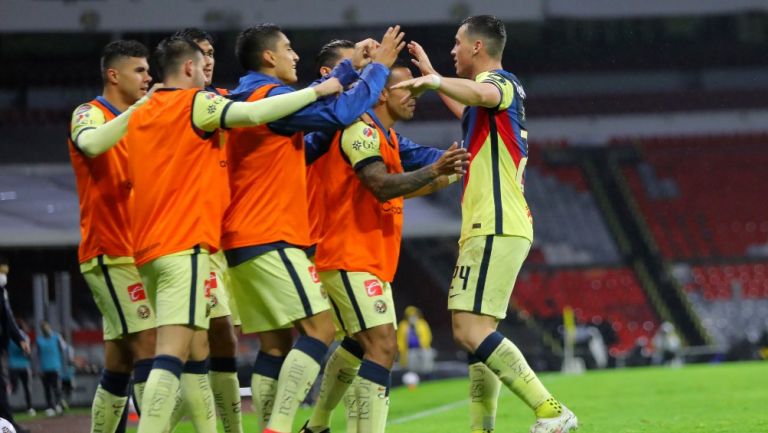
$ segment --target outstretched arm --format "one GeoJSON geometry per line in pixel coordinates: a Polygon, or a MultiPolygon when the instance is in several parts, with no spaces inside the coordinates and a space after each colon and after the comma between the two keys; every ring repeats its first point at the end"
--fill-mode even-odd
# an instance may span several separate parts
{"type": "Polygon", "coordinates": [[[107,123],[101,110],[89,104],[84,104],[78,107],[73,113],[71,124],[70,135],[75,146],[87,156],[93,158],[102,154],[117,144],[126,133],[129,119],[135,109],[144,104],[151,96],[156,88],[162,87],[162,82],[154,85],[147,94],[132,105],[125,111],[107,123]]]}
{"type": "MultiPolygon", "coordinates": [[[[415,41],[411,41],[407,46],[410,54],[414,57],[411,61],[414,65],[418,67],[423,76],[430,75],[436,75],[442,77],[433,67],[429,58],[422,46],[415,41]]],[[[445,94],[439,92],[438,94],[445,105],[454,116],[460,119],[462,116],[465,105],[451,98],[445,94]]]]}
{"type": "Polygon", "coordinates": [[[432,74],[404,81],[394,85],[392,89],[403,88],[410,90],[413,95],[417,97],[429,90],[435,90],[466,106],[480,106],[490,108],[498,107],[503,99],[499,89],[496,85],[485,82],[478,82],[467,79],[459,78],[450,78],[440,77],[437,75],[432,74]]]}
{"type": "Polygon", "coordinates": [[[195,98],[192,120],[195,126],[203,131],[211,132],[218,128],[245,127],[255,126],[277,120],[290,114],[315,101],[320,97],[336,93],[342,90],[340,83],[337,79],[331,78],[316,86],[278,96],[263,99],[251,102],[234,102],[213,93],[200,91],[195,98]]]}

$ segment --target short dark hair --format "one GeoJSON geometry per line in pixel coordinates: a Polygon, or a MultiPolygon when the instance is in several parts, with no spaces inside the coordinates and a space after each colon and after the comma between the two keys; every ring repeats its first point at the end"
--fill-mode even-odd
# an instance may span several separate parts
{"type": "Polygon", "coordinates": [[[165,78],[168,74],[176,71],[187,58],[194,56],[194,53],[202,53],[202,51],[196,43],[191,39],[185,37],[171,36],[162,40],[156,48],[153,56],[159,71],[161,77],[165,78]]]}
{"type": "MultiPolygon", "coordinates": [[[[390,68],[390,71],[393,71],[395,69],[402,68],[410,70],[413,72],[411,69],[410,63],[405,60],[399,58],[395,60],[395,61],[390,68]]],[[[392,78],[392,74],[390,73],[387,79],[385,86],[389,88],[392,78]]]]}
{"type": "Polygon", "coordinates": [[[259,70],[262,64],[261,56],[264,51],[276,49],[275,43],[282,31],[280,27],[272,23],[264,23],[244,30],[239,34],[236,40],[235,54],[241,67],[247,71],[255,71],[259,70]]]}
{"type": "Polygon", "coordinates": [[[490,56],[500,58],[504,49],[506,41],[506,30],[503,22],[496,17],[491,15],[478,15],[466,18],[461,24],[462,26],[466,25],[466,31],[467,33],[480,38],[484,41],[487,51],[490,56]]]}
{"type": "Polygon", "coordinates": [[[106,70],[114,66],[117,60],[128,57],[134,57],[145,58],[149,57],[149,49],[143,44],[134,40],[118,40],[109,43],[104,47],[100,61],[101,74],[103,79],[106,79],[106,70]]]}
{"type": "Polygon", "coordinates": [[[173,36],[180,37],[188,38],[197,43],[204,40],[209,42],[212,46],[214,44],[214,40],[211,34],[203,30],[197,28],[191,27],[193,28],[187,28],[180,30],[173,34],[173,36]]]}
{"type": "Polygon", "coordinates": [[[320,75],[319,71],[321,67],[326,67],[333,68],[341,57],[340,52],[341,49],[354,49],[355,45],[352,41],[341,39],[334,39],[323,46],[318,53],[316,60],[316,71],[318,71],[318,75],[320,75]]]}

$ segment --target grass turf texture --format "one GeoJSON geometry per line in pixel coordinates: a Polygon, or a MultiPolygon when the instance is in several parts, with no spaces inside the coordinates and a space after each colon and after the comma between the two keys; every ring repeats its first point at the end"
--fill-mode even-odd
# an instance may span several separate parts
{"type": "MultiPolygon", "coordinates": [[[[768,399],[768,362],[710,365],[694,365],[681,368],[641,368],[592,372],[577,376],[543,374],[542,380],[551,392],[573,410],[580,419],[579,433],[639,433],[644,432],[685,433],[696,432],[719,433],[768,433],[768,410],[764,407],[768,399]]],[[[388,433],[429,433],[468,432],[467,383],[465,379],[426,382],[413,391],[402,388],[392,390],[388,433]]],[[[531,411],[504,387],[500,400],[496,428],[497,432],[527,432],[534,421],[531,411]]],[[[333,419],[332,432],[341,433],[345,432],[343,410],[338,408],[333,419]]],[[[256,421],[252,414],[244,414],[244,432],[257,432],[256,421]]],[[[294,433],[310,415],[310,409],[302,409],[297,417],[294,433]]],[[[176,429],[176,433],[190,433],[194,431],[190,423],[185,422],[176,429]]]]}

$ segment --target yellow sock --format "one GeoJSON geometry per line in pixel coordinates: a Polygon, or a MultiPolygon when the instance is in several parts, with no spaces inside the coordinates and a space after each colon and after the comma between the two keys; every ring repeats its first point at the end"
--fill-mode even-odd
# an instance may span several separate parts
{"type": "Polygon", "coordinates": [[[383,433],[385,429],[389,406],[389,398],[386,391],[386,387],[361,377],[355,384],[355,398],[357,405],[357,433],[383,433]]]}
{"type": "Polygon", "coordinates": [[[318,375],[320,370],[320,363],[327,350],[327,346],[319,340],[302,335],[287,356],[279,374],[275,404],[268,425],[268,430],[274,432],[287,433],[291,432],[295,416],[300,404],[307,395],[318,375]]]}
{"type": "Polygon", "coordinates": [[[316,403],[309,421],[308,425],[312,431],[321,431],[330,426],[330,418],[334,409],[342,399],[356,376],[362,360],[340,345],[333,353],[326,364],[322,379],[319,396],[316,403]]]}
{"type": "Polygon", "coordinates": [[[181,421],[186,412],[185,406],[181,396],[181,392],[180,388],[176,395],[173,409],[167,427],[164,431],[164,433],[172,433],[181,421]]]}
{"type": "MultiPolygon", "coordinates": [[[[484,360],[485,364],[500,378],[502,382],[532,409],[536,410],[552,396],[543,385],[528,364],[519,349],[509,340],[495,331],[482,343],[476,352],[476,356],[484,360]]],[[[549,409],[544,411],[546,415],[550,413],[549,409]]]]}
{"type": "Polygon", "coordinates": [[[271,355],[264,352],[259,352],[253,367],[253,373],[251,378],[252,406],[258,421],[258,433],[264,432],[272,413],[277,389],[277,382],[285,357],[271,355]]]}
{"type": "Polygon", "coordinates": [[[134,397],[136,405],[140,412],[142,409],[142,403],[143,399],[142,399],[144,392],[146,384],[146,382],[142,382],[138,383],[134,383],[134,397]]]}
{"type": "Polygon", "coordinates": [[[210,371],[209,376],[211,387],[213,391],[214,399],[225,433],[243,433],[242,425],[241,406],[241,401],[239,387],[239,383],[236,372],[214,371],[210,371]]]}
{"type": "Polygon", "coordinates": [[[358,411],[356,397],[356,388],[359,384],[360,376],[356,376],[351,384],[348,388],[343,397],[344,406],[345,410],[347,427],[346,432],[349,433],[357,433],[358,415],[358,411]]]}
{"type": "Polygon", "coordinates": [[[154,366],[146,383],[143,398],[142,413],[138,427],[138,433],[161,433],[165,430],[175,403],[175,397],[179,389],[180,381],[178,374],[181,372],[182,364],[179,359],[168,356],[158,356],[155,360],[154,366]],[[164,358],[164,364],[173,364],[158,367],[160,358],[164,358]]]}
{"type": "Polygon", "coordinates": [[[497,407],[497,404],[501,387],[501,380],[483,363],[479,359],[469,365],[469,374],[470,396],[469,410],[470,414],[470,426],[472,432],[488,432],[494,430],[497,407]]]}
{"type": "Polygon", "coordinates": [[[91,433],[113,433],[120,422],[128,397],[126,396],[119,396],[111,393],[99,385],[94,396],[91,413],[91,433]]]}
{"type": "Polygon", "coordinates": [[[181,376],[181,396],[187,412],[197,432],[216,432],[216,415],[213,397],[207,372],[201,374],[195,373],[183,373],[181,376]]]}

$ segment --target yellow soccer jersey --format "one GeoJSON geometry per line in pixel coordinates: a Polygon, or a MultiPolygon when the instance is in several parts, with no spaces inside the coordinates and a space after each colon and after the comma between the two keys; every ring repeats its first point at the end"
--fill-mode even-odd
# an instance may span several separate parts
{"type": "Polygon", "coordinates": [[[356,170],[369,163],[375,161],[382,161],[379,135],[378,131],[362,121],[358,121],[345,129],[341,138],[341,144],[342,150],[349,160],[351,164],[356,170]]]}
{"type": "Polygon", "coordinates": [[[464,143],[471,155],[470,165],[464,178],[462,202],[462,226],[460,243],[473,236],[498,235],[520,236],[533,241],[532,217],[524,195],[524,172],[528,156],[527,135],[524,106],[525,93],[522,86],[514,75],[502,70],[480,73],[475,81],[492,84],[498,88],[501,95],[501,102],[496,108],[466,107],[462,118],[464,143]]]}
{"type": "Polygon", "coordinates": [[[85,130],[95,128],[107,122],[106,118],[103,111],[95,105],[90,103],[86,103],[77,107],[73,113],[70,125],[70,137],[74,140],[76,140],[80,133],[85,130]]]}
{"type": "Polygon", "coordinates": [[[200,129],[207,132],[212,132],[221,127],[226,128],[222,120],[228,108],[232,101],[222,96],[212,92],[206,91],[201,91],[195,95],[192,114],[192,121],[195,126],[200,129]]]}

